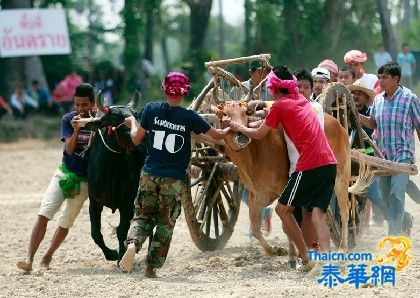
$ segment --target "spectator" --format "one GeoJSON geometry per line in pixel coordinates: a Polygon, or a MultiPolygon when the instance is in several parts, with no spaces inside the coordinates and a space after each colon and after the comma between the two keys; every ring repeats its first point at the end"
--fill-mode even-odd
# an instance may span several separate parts
{"type": "MultiPolygon", "coordinates": [[[[380,80],[380,84],[384,92],[376,96],[372,108],[370,116],[359,115],[361,123],[369,129],[375,129],[374,138],[381,152],[386,159],[391,161],[409,164],[413,164],[415,151],[414,132],[420,137],[420,103],[416,95],[406,88],[398,85],[401,77],[401,67],[396,63],[390,62],[378,68],[378,73],[380,80]]],[[[405,193],[409,178],[407,174],[398,174],[396,175],[379,177],[379,189],[381,197],[387,206],[389,214],[388,233],[390,235],[410,234],[410,229],[403,230],[403,222],[405,207],[405,193]]]]}
{"type": "Polygon", "coordinates": [[[60,107],[60,114],[64,114],[70,111],[73,107],[73,95],[77,86],[81,84],[83,81],[82,77],[78,75],[74,70],[70,75],[68,75],[61,81],[60,81],[58,85],[53,92],[53,102],[58,104],[60,107]]]}
{"type": "Polygon", "coordinates": [[[401,67],[401,79],[400,83],[401,85],[406,87],[411,90],[414,86],[413,85],[413,75],[415,74],[416,68],[416,61],[414,56],[410,51],[409,46],[407,43],[403,43],[402,46],[402,52],[398,53],[397,57],[397,61],[398,63],[401,67]]]}
{"type": "Polygon", "coordinates": [[[34,79],[31,83],[31,87],[29,91],[30,96],[36,100],[38,104],[39,108],[39,110],[43,112],[47,112],[49,109],[51,105],[51,98],[49,93],[47,89],[41,87],[39,81],[34,79]]]}
{"type": "Polygon", "coordinates": [[[364,64],[367,59],[367,54],[362,52],[358,50],[351,50],[346,53],[344,57],[344,63],[354,68],[356,75],[356,79],[360,79],[364,85],[370,89],[374,90],[376,84],[379,78],[375,75],[366,73],[364,68],[364,64]]]}
{"type": "MultiPolygon", "coordinates": [[[[260,83],[267,75],[267,69],[263,65],[261,61],[253,61],[249,63],[249,68],[248,72],[250,77],[250,79],[241,83],[241,84],[249,90],[252,85],[257,100],[267,101],[268,100],[273,100],[264,83],[260,89],[256,90],[255,89],[260,83]]],[[[233,100],[240,100],[242,96],[240,93],[241,91],[236,87],[231,89],[230,95],[233,100]]]]}
{"type": "Polygon", "coordinates": [[[324,59],[318,66],[318,67],[327,69],[330,73],[330,81],[333,82],[337,82],[337,79],[339,71],[337,64],[333,61],[329,59],[324,59]]]}
{"type": "Polygon", "coordinates": [[[322,93],[322,91],[326,85],[330,82],[330,73],[327,69],[319,67],[312,69],[311,73],[313,80],[313,92],[310,98],[310,101],[317,101],[317,97],[322,93]]]}
{"type": "Polygon", "coordinates": [[[14,117],[17,119],[25,119],[28,113],[32,112],[34,110],[38,109],[38,105],[37,101],[30,96],[25,92],[23,83],[19,83],[16,88],[14,93],[12,94],[10,102],[14,117]]]}
{"type": "MultiPolygon", "coordinates": [[[[354,96],[355,105],[358,110],[359,114],[369,116],[371,112],[370,106],[372,106],[375,96],[375,92],[372,90],[365,87],[360,81],[356,81],[353,85],[348,86],[348,88],[354,96]]],[[[378,178],[374,178],[367,192],[368,198],[373,202],[373,220],[376,225],[381,226],[384,218],[388,220],[389,217],[387,207],[379,195],[378,178]]],[[[416,184],[411,180],[409,180],[407,185],[406,192],[414,201],[418,203],[420,198],[419,191],[416,184]]],[[[411,220],[412,216],[409,212],[404,212],[403,230],[407,230],[411,228],[412,225],[411,220]]],[[[374,154],[374,150],[367,141],[365,144],[365,153],[373,157],[374,154]]],[[[362,128],[371,139],[374,131],[362,125],[362,128]]]]}
{"type": "Polygon", "coordinates": [[[102,70],[99,74],[99,78],[95,81],[94,86],[97,91],[101,90],[105,100],[106,104],[110,106],[113,105],[114,100],[113,89],[114,81],[110,78],[106,78],[105,74],[102,70]]]}
{"type": "MultiPolygon", "coordinates": [[[[361,115],[370,116],[371,111],[370,106],[372,106],[375,96],[374,90],[367,88],[361,81],[357,80],[351,85],[347,86],[349,90],[352,94],[354,99],[355,106],[361,115]]],[[[374,178],[369,188],[367,194],[369,198],[373,205],[373,220],[378,226],[382,225],[383,215],[387,216],[388,212],[387,207],[381,198],[379,194],[378,183],[378,179],[374,178]]],[[[365,153],[371,156],[374,156],[374,151],[370,144],[365,141],[365,153]]],[[[372,137],[373,130],[366,127],[362,125],[362,128],[371,139],[372,137]]]]}
{"type": "Polygon", "coordinates": [[[7,113],[12,114],[12,110],[8,104],[7,103],[1,95],[0,97],[0,119],[7,113]]]}
{"type": "Polygon", "coordinates": [[[346,65],[341,68],[340,68],[337,80],[337,82],[344,84],[346,86],[352,85],[356,80],[356,76],[354,68],[350,66],[346,65]]]}
{"type": "Polygon", "coordinates": [[[382,44],[378,44],[377,48],[377,52],[374,53],[374,59],[376,67],[379,68],[383,65],[387,63],[392,61],[392,58],[390,54],[385,49],[384,45],[382,44]]]}

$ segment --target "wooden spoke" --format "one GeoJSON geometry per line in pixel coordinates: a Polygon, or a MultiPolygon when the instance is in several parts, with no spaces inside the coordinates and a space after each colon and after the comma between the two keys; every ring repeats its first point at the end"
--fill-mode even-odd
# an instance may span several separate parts
{"type": "Polygon", "coordinates": [[[206,212],[205,227],[205,233],[209,238],[210,234],[211,222],[211,218],[212,208],[211,207],[207,208],[208,211],[206,212]]]}
{"type": "Polygon", "coordinates": [[[214,225],[215,237],[217,238],[219,235],[218,216],[219,218],[218,206],[219,205],[215,204],[213,206],[213,221],[214,225]]]}
{"type": "Polygon", "coordinates": [[[217,203],[220,216],[223,226],[224,224],[225,226],[228,221],[228,215],[227,215],[225,207],[224,207],[222,199],[219,199],[217,203]]]}

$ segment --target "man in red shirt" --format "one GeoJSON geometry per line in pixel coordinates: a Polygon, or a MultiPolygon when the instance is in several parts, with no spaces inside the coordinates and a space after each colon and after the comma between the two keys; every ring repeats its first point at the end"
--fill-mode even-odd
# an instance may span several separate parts
{"type": "Polygon", "coordinates": [[[293,215],[293,209],[303,207],[312,211],[312,221],[315,227],[320,246],[320,250],[325,252],[330,250],[330,237],[328,227],[325,221],[325,216],[335,184],[336,168],[337,162],[330,147],[317,115],[313,112],[310,104],[306,98],[300,94],[297,85],[297,80],[285,66],[273,67],[267,79],[267,86],[273,96],[275,101],[263,123],[257,128],[248,128],[236,122],[232,121],[230,125],[232,130],[241,132],[251,138],[258,139],[263,139],[271,129],[278,129],[282,126],[300,154],[295,171],[290,177],[287,185],[279,199],[276,211],[283,223],[284,230],[293,241],[298,249],[304,265],[303,271],[310,268],[307,250],[301,231],[293,215]]]}

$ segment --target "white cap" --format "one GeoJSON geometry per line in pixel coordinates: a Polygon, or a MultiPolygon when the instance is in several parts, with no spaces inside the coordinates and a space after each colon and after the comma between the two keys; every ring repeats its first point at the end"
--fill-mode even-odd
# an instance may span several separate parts
{"type": "Polygon", "coordinates": [[[327,80],[330,80],[330,73],[326,68],[318,67],[316,68],[314,68],[311,72],[312,77],[319,77],[323,78],[327,80]]]}

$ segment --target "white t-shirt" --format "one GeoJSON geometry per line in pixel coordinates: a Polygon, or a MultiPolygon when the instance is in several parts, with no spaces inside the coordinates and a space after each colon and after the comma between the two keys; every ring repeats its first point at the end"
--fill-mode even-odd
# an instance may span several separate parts
{"type": "MultiPolygon", "coordinates": [[[[295,171],[297,162],[299,158],[299,154],[295,146],[286,133],[285,131],[284,134],[286,142],[289,160],[290,161],[289,176],[295,171]]],[[[311,105],[313,110],[317,115],[321,124],[321,125],[324,130],[324,114],[323,109],[320,103],[316,102],[310,102],[311,105]]]]}

